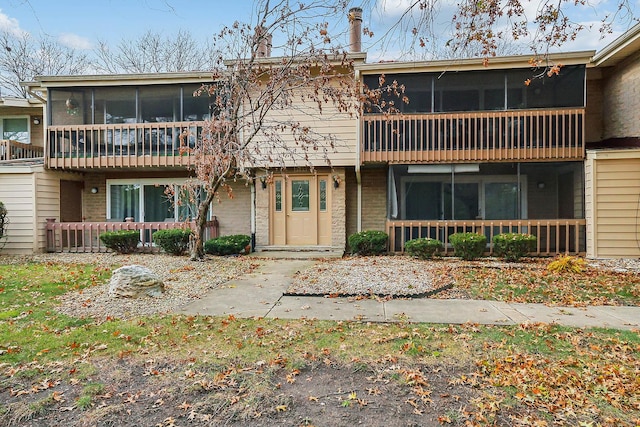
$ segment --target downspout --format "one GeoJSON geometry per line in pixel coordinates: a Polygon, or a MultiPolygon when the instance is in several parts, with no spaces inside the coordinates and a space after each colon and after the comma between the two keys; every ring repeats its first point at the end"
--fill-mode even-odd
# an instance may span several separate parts
{"type": "Polygon", "coordinates": [[[250,214],[250,221],[251,243],[251,247],[252,251],[255,251],[256,243],[256,181],[254,176],[250,187],[251,191],[250,214]]]}
{"type": "MultiPolygon", "coordinates": [[[[355,169],[357,188],[357,232],[362,231],[362,192],[361,171],[360,167],[361,161],[361,157],[360,152],[362,144],[361,137],[362,113],[361,111],[356,122],[356,158],[355,169]]],[[[356,68],[355,73],[355,81],[358,85],[360,81],[360,72],[356,68]]]]}

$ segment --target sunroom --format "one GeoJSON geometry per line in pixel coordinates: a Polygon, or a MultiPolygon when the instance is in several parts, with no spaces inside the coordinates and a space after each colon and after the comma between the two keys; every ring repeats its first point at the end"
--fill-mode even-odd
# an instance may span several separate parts
{"type": "Polygon", "coordinates": [[[197,73],[173,74],[146,76],[89,76],[78,86],[74,86],[72,81],[54,77],[43,78],[42,85],[48,91],[47,116],[48,129],[47,140],[48,167],[71,169],[90,167],[109,167],[188,166],[190,162],[189,153],[180,149],[194,144],[202,129],[202,122],[210,117],[212,100],[208,95],[193,96],[203,84],[211,80],[197,73]]]}
{"type": "Polygon", "coordinates": [[[405,243],[409,240],[420,237],[436,238],[447,244],[449,236],[456,232],[476,232],[486,235],[488,244],[487,251],[492,252],[491,243],[495,235],[506,232],[529,233],[537,237],[536,253],[543,255],[559,253],[585,253],[584,186],[582,162],[533,162],[529,163],[469,163],[414,165],[390,165],[388,175],[388,204],[387,227],[392,251],[403,251],[405,243]]]}

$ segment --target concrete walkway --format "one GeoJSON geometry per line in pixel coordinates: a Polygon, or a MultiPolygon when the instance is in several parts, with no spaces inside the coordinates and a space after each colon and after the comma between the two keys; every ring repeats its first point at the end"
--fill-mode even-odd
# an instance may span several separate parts
{"type": "Polygon", "coordinates": [[[541,304],[528,304],[478,300],[398,299],[387,301],[379,301],[368,299],[310,297],[298,296],[282,296],[289,286],[296,271],[301,271],[313,265],[316,261],[309,259],[259,259],[261,266],[252,273],[226,283],[222,288],[215,289],[201,299],[183,307],[180,311],[185,314],[220,316],[280,318],[284,319],[311,318],[329,320],[353,320],[379,322],[391,322],[406,321],[451,324],[474,323],[492,325],[510,325],[532,322],[554,323],[575,327],[601,327],[632,330],[640,328],[640,307],[604,306],[594,306],[581,308],[549,306],[541,304]]]}

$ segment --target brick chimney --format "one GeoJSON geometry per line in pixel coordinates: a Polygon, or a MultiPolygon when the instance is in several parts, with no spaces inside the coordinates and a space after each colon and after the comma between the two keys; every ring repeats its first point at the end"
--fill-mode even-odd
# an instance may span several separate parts
{"type": "Polygon", "coordinates": [[[350,30],[350,34],[349,51],[353,53],[361,52],[362,19],[362,9],[358,7],[350,8],[348,15],[350,30]]]}
{"type": "Polygon", "coordinates": [[[272,41],[272,34],[264,34],[264,29],[257,26],[255,36],[257,40],[257,46],[256,57],[271,57],[272,41]]]}

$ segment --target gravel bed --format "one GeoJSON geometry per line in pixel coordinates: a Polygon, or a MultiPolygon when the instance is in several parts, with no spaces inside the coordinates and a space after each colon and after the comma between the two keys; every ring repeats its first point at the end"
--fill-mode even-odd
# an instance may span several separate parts
{"type": "Polygon", "coordinates": [[[69,292],[59,297],[60,306],[56,309],[65,314],[76,317],[88,317],[103,320],[108,316],[124,319],[138,316],[169,313],[175,313],[182,306],[201,297],[212,289],[219,288],[223,283],[247,273],[258,265],[255,259],[240,257],[208,257],[203,261],[190,261],[188,257],[179,257],[161,254],[141,254],[121,255],[107,254],[46,254],[18,257],[0,257],[0,263],[48,262],[63,263],[88,264],[98,267],[114,269],[124,265],[135,264],[145,266],[158,275],[165,284],[165,293],[160,298],[144,297],[134,299],[122,298],[117,299],[108,297],[108,281],[79,291],[69,292]]]}
{"type": "Polygon", "coordinates": [[[450,273],[450,265],[443,261],[421,261],[406,257],[357,257],[323,261],[295,275],[294,280],[286,292],[293,295],[339,295],[343,296],[364,295],[409,297],[410,296],[429,296],[448,289],[453,283],[453,279],[450,273]]]}
{"type": "MultiPolygon", "coordinates": [[[[293,295],[339,295],[343,296],[362,295],[405,297],[415,297],[426,296],[447,299],[452,298],[463,299],[470,298],[464,289],[448,288],[454,281],[451,272],[455,269],[484,268],[511,269],[520,267],[545,269],[551,258],[529,258],[520,263],[508,263],[496,258],[484,258],[474,261],[464,261],[454,258],[424,261],[401,256],[357,257],[323,261],[297,274],[286,293],[293,295]]],[[[592,259],[587,261],[590,267],[621,272],[640,272],[640,259],[592,259]]]]}

